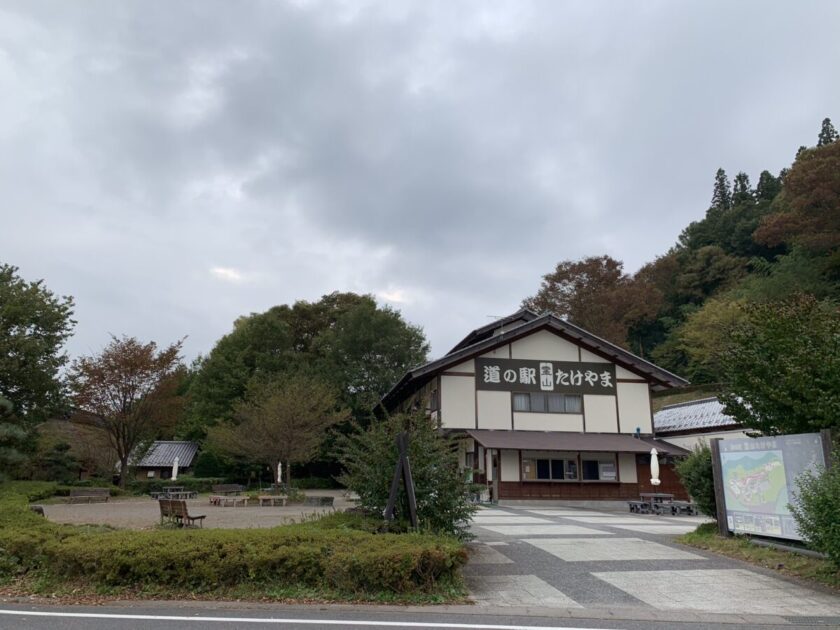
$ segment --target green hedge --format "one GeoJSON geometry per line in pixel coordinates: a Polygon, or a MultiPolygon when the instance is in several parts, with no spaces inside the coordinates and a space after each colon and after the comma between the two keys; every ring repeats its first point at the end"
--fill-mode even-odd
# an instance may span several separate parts
{"type": "Polygon", "coordinates": [[[244,583],[269,587],[306,587],[357,595],[432,593],[440,586],[460,584],[459,569],[467,559],[463,546],[453,538],[423,534],[374,534],[371,523],[352,515],[337,515],[314,522],[267,529],[228,530],[206,529],[134,531],[92,531],[88,528],[54,524],[27,510],[26,502],[46,497],[57,487],[53,484],[5,484],[0,487],[0,573],[10,574],[37,571],[53,578],[79,580],[101,587],[143,587],[207,592],[244,583]]]}
{"type": "Polygon", "coordinates": [[[340,489],[344,487],[335,479],[327,477],[305,477],[301,478],[292,478],[292,486],[301,490],[314,489],[340,489]]]}
{"type": "Polygon", "coordinates": [[[164,487],[175,486],[180,486],[184,487],[186,491],[193,491],[201,493],[211,492],[213,484],[214,485],[227,483],[224,478],[200,478],[185,476],[174,481],[170,479],[131,480],[127,482],[127,490],[136,495],[145,495],[154,492],[161,492],[164,487]]]}

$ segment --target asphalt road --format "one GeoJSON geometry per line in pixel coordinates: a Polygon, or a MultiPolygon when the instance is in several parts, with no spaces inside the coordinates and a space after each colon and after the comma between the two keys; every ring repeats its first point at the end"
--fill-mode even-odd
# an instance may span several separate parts
{"type": "Polygon", "coordinates": [[[558,612],[546,609],[521,613],[508,610],[483,610],[479,613],[474,607],[445,607],[449,610],[387,609],[380,607],[356,607],[352,610],[320,606],[301,607],[263,606],[257,609],[249,608],[233,609],[229,606],[221,608],[211,603],[186,607],[146,603],[131,606],[95,607],[61,607],[0,604],[0,628],[22,630],[178,630],[193,628],[223,630],[264,627],[307,630],[345,628],[413,629],[418,628],[468,630],[516,630],[528,628],[569,628],[643,630],[734,628],[786,629],[808,627],[835,627],[814,618],[804,622],[800,619],[769,624],[745,623],[730,619],[692,616],[681,620],[678,616],[624,620],[608,619],[609,613],[591,613],[574,618],[555,616],[558,612]]]}

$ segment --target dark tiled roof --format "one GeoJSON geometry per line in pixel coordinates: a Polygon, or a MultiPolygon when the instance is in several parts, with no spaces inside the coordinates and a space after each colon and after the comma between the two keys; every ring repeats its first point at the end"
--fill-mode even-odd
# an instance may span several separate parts
{"type": "Polygon", "coordinates": [[[698,430],[707,430],[717,428],[735,428],[739,426],[735,420],[724,413],[722,404],[716,397],[712,397],[666,406],[655,414],[653,420],[656,433],[698,430]]]}
{"type": "Polygon", "coordinates": [[[155,441],[145,455],[136,466],[141,467],[171,467],[176,457],[179,459],[179,467],[183,468],[191,466],[199,447],[197,443],[188,441],[155,441]]]}
{"type": "Polygon", "coordinates": [[[537,316],[531,311],[523,310],[503,319],[504,329],[500,327],[499,322],[475,330],[445,356],[408,371],[402,378],[382,399],[383,408],[390,410],[446,368],[478,356],[498,347],[543,329],[550,330],[599,355],[648,379],[655,390],[686,386],[688,381],[641,358],[624,349],[550,313],[537,316]]]}
{"type": "Polygon", "coordinates": [[[689,452],[672,444],[649,438],[637,438],[628,434],[553,432],[510,430],[470,430],[465,431],[485,448],[560,451],[618,452],[642,454],[649,453],[654,446],[661,454],[684,455],[689,452]]]}

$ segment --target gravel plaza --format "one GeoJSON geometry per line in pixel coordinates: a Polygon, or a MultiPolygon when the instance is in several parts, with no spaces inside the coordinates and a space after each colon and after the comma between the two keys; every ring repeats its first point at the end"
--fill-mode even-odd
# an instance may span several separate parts
{"type": "Polygon", "coordinates": [[[586,609],[665,612],[703,614],[776,616],[786,622],[808,617],[829,625],[840,624],[840,597],[826,590],[818,590],[734,560],[673,543],[673,535],[689,532],[706,519],[702,517],[666,517],[570,508],[550,509],[517,505],[482,509],[477,514],[472,529],[476,537],[465,573],[472,597],[479,606],[529,608],[586,609]],[[531,516],[539,517],[542,522],[532,523],[531,516]]]}
{"type": "MultiPolygon", "coordinates": [[[[313,515],[329,513],[334,510],[341,511],[356,504],[346,499],[343,492],[328,490],[308,490],[306,496],[334,496],[334,508],[328,508],[295,504],[284,507],[276,506],[259,507],[252,502],[246,507],[225,507],[209,505],[208,495],[201,495],[196,499],[186,501],[191,515],[206,515],[203,528],[268,528],[300,521],[313,515]]],[[[87,524],[132,529],[152,529],[160,523],[160,510],[158,502],[148,497],[113,498],[108,503],[78,504],[56,503],[44,505],[45,516],[54,522],[78,525],[87,524]]]]}

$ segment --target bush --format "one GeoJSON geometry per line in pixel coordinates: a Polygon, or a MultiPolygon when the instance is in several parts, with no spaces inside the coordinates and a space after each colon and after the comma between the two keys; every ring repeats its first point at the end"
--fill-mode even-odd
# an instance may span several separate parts
{"type": "MultiPolygon", "coordinates": [[[[361,508],[377,514],[384,514],[398,453],[395,441],[397,435],[403,431],[409,432],[409,458],[415,489],[419,525],[421,530],[452,535],[462,539],[470,537],[468,528],[472,513],[478,508],[469,501],[468,487],[464,473],[458,472],[457,451],[453,439],[440,433],[424,413],[398,415],[374,422],[367,430],[356,429],[356,433],[338,438],[341,460],[348,472],[339,480],[359,495],[361,508]]],[[[408,504],[404,486],[401,482],[397,506],[399,520],[407,521],[408,504]]],[[[405,529],[405,522],[396,525],[405,529]]]]}
{"type": "Polygon", "coordinates": [[[351,515],[337,515],[315,522],[264,529],[233,530],[209,529],[134,531],[105,531],[50,523],[27,509],[26,501],[44,497],[56,489],[56,484],[0,486],[0,577],[35,571],[40,575],[56,579],[82,580],[95,587],[142,587],[206,592],[247,583],[274,589],[304,587],[356,595],[374,595],[384,591],[403,594],[433,592],[441,584],[459,584],[459,569],[467,559],[463,546],[452,537],[417,534],[373,534],[370,521],[351,515]]]}
{"type": "Polygon", "coordinates": [[[834,565],[840,569],[840,457],[828,470],[821,470],[816,474],[806,472],[799,476],[796,481],[798,490],[794,501],[789,507],[805,540],[813,549],[826,554],[834,565]]]}
{"type": "Polygon", "coordinates": [[[684,486],[702,513],[713,518],[717,517],[711,449],[707,444],[700,445],[688,456],[676,464],[676,469],[684,486]]]}

